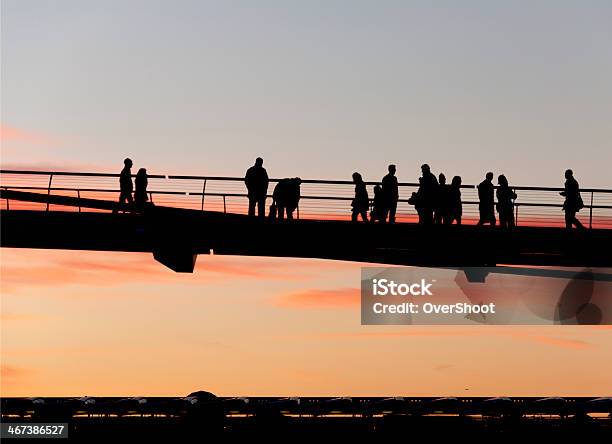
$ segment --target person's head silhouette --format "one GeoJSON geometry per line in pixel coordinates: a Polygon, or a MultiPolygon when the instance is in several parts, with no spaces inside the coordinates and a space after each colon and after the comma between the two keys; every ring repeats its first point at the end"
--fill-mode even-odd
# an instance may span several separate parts
{"type": "Polygon", "coordinates": [[[397,165],[392,164],[388,165],[388,171],[391,175],[395,175],[396,171],[396,166],[397,165]]]}
{"type": "Polygon", "coordinates": [[[445,185],[446,183],[446,178],[444,174],[442,173],[440,173],[438,178],[439,180],[439,184],[441,185],[445,185]]]}
{"type": "Polygon", "coordinates": [[[565,172],[565,178],[568,179],[572,177],[573,177],[573,171],[571,169],[567,169],[565,172]]]}
{"type": "Polygon", "coordinates": [[[495,175],[491,172],[488,172],[486,175],[486,180],[490,182],[493,180],[494,176],[495,175]]]}
{"type": "Polygon", "coordinates": [[[430,166],[428,164],[424,164],[421,166],[421,170],[423,174],[429,174],[431,170],[430,171],[430,166]]]}
{"type": "Polygon", "coordinates": [[[262,167],[263,165],[263,158],[259,157],[258,157],[255,162],[255,166],[258,167],[262,167]]]}
{"type": "Polygon", "coordinates": [[[461,186],[462,180],[460,176],[454,176],[452,180],[452,185],[458,188],[459,187],[461,186]]]}
{"type": "Polygon", "coordinates": [[[507,187],[508,185],[508,181],[504,174],[498,176],[498,184],[501,186],[507,187]]]}
{"type": "Polygon", "coordinates": [[[125,160],[124,158],[124,165],[129,168],[131,168],[133,165],[133,163],[131,159],[130,158],[126,158],[125,160]]]}
{"type": "Polygon", "coordinates": [[[353,182],[355,183],[359,183],[363,182],[362,176],[358,172],[354,172],[352,176],[353,182]]]}

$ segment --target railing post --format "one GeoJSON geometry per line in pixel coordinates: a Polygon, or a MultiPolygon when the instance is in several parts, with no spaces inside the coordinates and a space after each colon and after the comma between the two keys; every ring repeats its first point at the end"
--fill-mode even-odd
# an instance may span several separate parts
{"type": "Polygon", "coordinates": [[[299,203],[297,207],[296,206],[297,214],[297,219],[301,219],[300,218],[299,203]]]}
{"type": "MultiPolygon", "coordinates": [[[[513,199],[512,201],[515,207],[515,218],[514,225],[517,226],[518,226],[518,204],[516,203],[516,199],[513,199]]],[[[516,189],[513,188],[512,191],[516,196],[516,189]]]]}
{"type": "MultiPolygon", "coordinates": [[[[50,173],[49,181],[48,186],[48,195],[50,195],[52,181],[53,175],[53,173],[50,173]]],[[[49,211],[49,202],[47,202],[46,211],[49,211]]]]}
{"type": "Polygon", "coordinates": [[[592,224],[593,206],[593,191],[591,191],[590,206],[589,225],[589,229],[592,229],[592,224]]]}
{"type": "Polygon", "coordinates": [[[152,204],[153,202],[153,194],[152,192],[148,192],[149,194],[149,199],[152,204]]]}
{"type": "Polygon", "coordinates": [[[224,215],[226,212],[226,197],[227,196],[223,195],[223,199],[224,215]]]}
{"type": "Polygon", "coordinates": [[[204,205],[205,193],[207,181],[207,179],[204,179],[202,191],[201,207],[201,211],[204,211],[204,205]]]}
{"type": "Polygon", "coordinates": [[[515,204],[515,226],[518,226],[518,220],[519,208],[519,204],[515,204]]]}
{"type": "Polygon", "coordinates": [[[80,190],[77,190],[77,196],[79,204],[78,209],[79,214],[81,211],[80,198],[81,200],[80,194],[80,190]]]}

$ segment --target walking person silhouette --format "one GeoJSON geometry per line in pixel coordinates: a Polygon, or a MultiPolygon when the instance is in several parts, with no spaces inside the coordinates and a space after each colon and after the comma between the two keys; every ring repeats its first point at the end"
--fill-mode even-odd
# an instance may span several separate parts
{"type": "Polygon", "coordinates": [[[254,165],[247,170],[244,181],[247,188],[249,201],[248,214],[250,216],[255,216],[255,208],[257,205],[258,215],[261,218],[265,217],[265,203],[269,182],[267,171],[263,166],[263,159],[259,156],[256,160],[254,165]]]}
{"type": "Polygon", "coordinates": [[[481,226],[490,222],[491,226],[495,226],[496,220],[494,210],[494,186],[492,182],[494,176],[492,172],[488,172],[485,179],[478,185],[479,207],[480,217],[477,225],[481,226]]]}
{"type": "Polygon", "coordinates": [[[462,211],[461,190],[461,186],[462,180],[460,176],[454,176],[451,183],[449,190],[449,204],[448,217],[444,224],[451,225],[456,220],[457,225],[461,225],[462,219],[462,211]]]}
{"type": "Polygon", "coordinates": [[[581,222],[576,217],[577,212],[584,207],[584,204],[580,194],[578,181],[574,178],[572,169],[567,169],[565,172],[565,176],[566,180],[564,185],[565,189],[564,191],[560,193],[565,199],[563,206],[563,210],[565,213],[565,218],[566,228],[571,229],[575,224],[576,228],[583,229],[585,228],[581,222]]]}
{"type": "Polygon", "coordinates": [[[382,192],[385,200],[384,213],[382,218],[382,222],[386,222],[388,217],[389,223],[395,223],[396,210],[399,197],[398,182],[396,175],[396,166],[392,164],[388,166],[388,174],[383,177],[382,182],[382,192]]]}
{"type": "Polygon", "coordinates": [[[359,214],[364,222],[368,221],[367,213],[369,206],[369,198],[365,183],[363,180],[361,175],[356,171],[352,176],[353,181],[355,184],[355,196],[351,204],[352,208],[352,216],[351,218],[352,222],[357,222],[359,214]]]}
{"type": "Polygon", "coordinates": [[[419,196],[422,207],[422,225],[431,225],[434,221],[434,210],[436,206],[436,202],[438,191],[438,182],[434,174],[432,173],[428,164],[424,164],[421,166],[422,176],[422,180],[420,180],[420,187],[417,193],[419,196]]]}
{"type": "MultiPolygon", "coordinates": [[[[132,197],[133,187],[131,169],[133,162],[129,157],[124,160],[124,167],[121,172],[119,180],[120,188],[119,204],[133,204],[133,195],[132,197]]],[[[112,212],[117,214],[117,208],[112,212]]]]}
{"type": "Polygon", "coordinates": [[[446,178],[444,174],[440,173],[438,177],[438,186],[435,203],[434,224],[444,224],[449,214],[449,197],[450,187],[446,183],[446,178]]]}
{"type": "Polygon", "coordinates": [[[134,196],[135,206],[140,209],[143,209],[147,201],[149,200],[147,192],[148,180],[147,173],[145,168],[140,168],[136,176],[135,181],[135,191],[134,196]]]}
{"type": "Polygon", "coordinates": [[[382,187],[378,184],[376,184],[373,189],[374,193],[374,196],[372,208],[370,216],[370,222],[384,222],[385,212],[385,199],[383,194],[382,187]]]}
{"type": "Polygon", "coordinates": [[[498,176],[498,187],[496,191],[497,203],[497,210],[499,214],[499,220],[501,228],[512,228],[515,226],[514,209],[514,201],[517,197],[516,193],[511,189],[510,189],[507,178],[503,174],[498,176]]]}

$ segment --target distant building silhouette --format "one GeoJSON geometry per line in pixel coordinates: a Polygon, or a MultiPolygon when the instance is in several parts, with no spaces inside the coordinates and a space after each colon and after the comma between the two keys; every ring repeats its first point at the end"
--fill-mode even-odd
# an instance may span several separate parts
{"type": "Polygon", "coordinates": [[[351,204],[352,208],[352,216],[351,218],[353,222],[357,222],[359,214],[361,216],[363,221],[366,222],[368,221],[367,213],[369,206],[369,198],[365,183],[363,180],[361,175],[357,172],[352,174],[353,181],[355,184],[355,196],[351,204]]]}
{"type": "Polygon", "coordinates": [[[512,228],[515,226],[514,209],[514,201],[517,197],[516,193],[509,187],[508,180],[503,174],[498,177],[498,187],[496,191],[497,201],[497,209],[499,216],[500,226],[504,228],[512,228]]]}
{"type": "Polygon", "coordinates": [[[579,191],[579,185],[573,175],[573,171],[569,169],[565,171],[565,176],[566,180],[564,185],[565,189],[564,191],[560,193],[565,199],[563,206],[563,210],[565,213],[565,218],[566,228],[570,229],[574,226],[581,229],[585,229],[583,225],[576,217],[576,213],[585,206],[584,204],[579,191]]]}
{"type": "Polygon", "coordinates": [[[265,203],[269,182],[269,180],[267,172],[263,166],[263,159],[259,156],[256,160],[254,165],[247,170],[244,181],[248,192],[249,205],[248,212],[249,216],[255,216],[255,208],[257,205],[258,216],[262,218],[265,216],[265,203]]]}
{"type": "Polygon", "coordinates": [[[147,173],[145,168],[140,168],[136,176],[135,181],[135,191],[134,195],[135,205],[139,208],[143,208],[146,203],[149,199],[147,191],[148,181],[147,173]]]}
{"type": "Polygon", "coordinates": [[[286,178],[280,180],[275,187],[273,193],[274,202],[271,211],[270,218],[273,219],[283,220],[286,212],[287,219],[293,219],[293,212],[297,209],[300,198],[300,192],[301,178],[286,178]]]}
{"type": "Polygon", "coordinates": [[[396,166],[392,164],[388,166],[388,174],[383,177],[382,182],[382,191],[385,203],[382,221],[383,222],[395,223],[396,210],[399,197],[398,182],[396,175],[396,166]]]}
{"type": "Polygon", "coordinates": [[[478,185],[479,207],[480,218],[477,225],[481,225],[488,223],[495,227],[496,221],[494,206],[494,186],[492,182],[494,176],[492,172],[488,172],[485,179],[478,185]]]}

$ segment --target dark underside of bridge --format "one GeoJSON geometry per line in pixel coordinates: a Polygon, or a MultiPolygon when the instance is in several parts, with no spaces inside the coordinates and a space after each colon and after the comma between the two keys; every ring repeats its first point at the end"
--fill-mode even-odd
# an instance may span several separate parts
{"type": "Polygon", "coordinates": [[[499,228],[470,226],[441,226],[425,227],[414,224],[371,224],[334,221],[299,220],[271,222],[242,215],[195,211],[164,207],[151,207],[141,214],[129,213],[1,210],[2,247],[139,252],[151,252],[157,260],[176,271],[191,272],[198,254],[258,256],[315,258],[402,265],[463,267],[468,266],[494,266],[500,264],[545,266],[612,267],[612,230],[567,230],[562,228],[518,227],[510,231],[499,228]]]}

